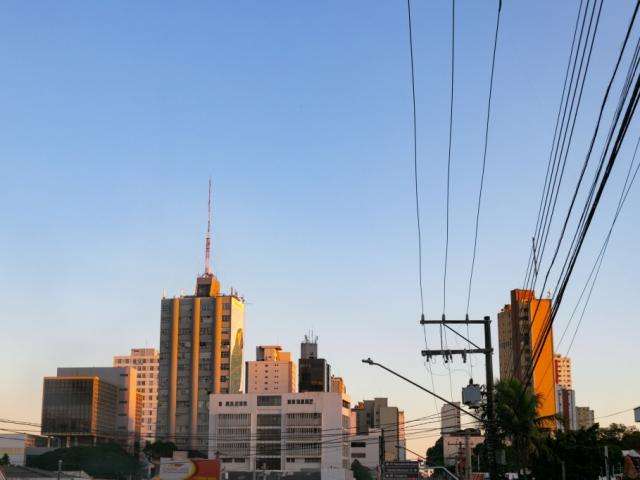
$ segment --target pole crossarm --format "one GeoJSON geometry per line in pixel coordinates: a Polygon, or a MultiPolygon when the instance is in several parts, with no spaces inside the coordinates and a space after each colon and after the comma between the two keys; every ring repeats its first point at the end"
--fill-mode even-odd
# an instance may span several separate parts
{"type": "Polygon", "coordinates": [[[479,348],[477,349],[449,349],[421,350],[422,356],[433,356],[437,355],[448,356],[455,355],[478,354],[485,354],[489,351],[486,349],[479,348]]]}
{"type": "Polygon", "coordinates": [[[486,320],[451,320],[445,319],[447,320],[420,320],[420,325],[430,324],[434,325],[453,324],[484,324],[486,320]]]}
{"type": "Polygon", "coordinates": [[[377,366],[402,379],[420,389],[453,407],[460,411],[460,412],[470,416],[482,423],[485,423],[485,419],[466,410],[462,408],[458,405],[435,393],[431,391],[419,384],[413,381],[389,368],[381,364],[374,361],[370,358],[368,358],[361,361],[369,365],[373,365],[377,366]]]}

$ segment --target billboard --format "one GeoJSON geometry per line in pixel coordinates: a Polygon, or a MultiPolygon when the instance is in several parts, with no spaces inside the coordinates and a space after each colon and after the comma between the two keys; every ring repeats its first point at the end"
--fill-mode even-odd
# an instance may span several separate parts
{"type": "Polygon", "coordinates": [[[159,473],[153,480],[220,480],[220,461],[217,459],[189,459],[179,460],[163,459],[160,465],[159,473]]]}

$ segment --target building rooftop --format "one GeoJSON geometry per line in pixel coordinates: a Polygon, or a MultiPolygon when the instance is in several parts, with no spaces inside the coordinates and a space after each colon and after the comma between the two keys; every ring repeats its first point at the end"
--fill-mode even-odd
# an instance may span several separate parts
{"type": "MultiPolygon", "coordinates": [[[[0,466],[0,479],[4,480],[8,480],[16,478],[26,479],[27,478],[57,478],[57,471],[51,471],[28,467],[8,465],[6,466],[0,466]]],[[[61,472],[60,478],[71,479],[90,479],[91,477],[84,472],[61,472]]]]}

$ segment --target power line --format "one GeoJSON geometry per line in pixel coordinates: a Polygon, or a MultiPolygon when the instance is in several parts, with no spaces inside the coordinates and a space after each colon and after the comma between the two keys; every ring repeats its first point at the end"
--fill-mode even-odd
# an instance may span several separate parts
{"type": "MultiPolygon", "coordinates": [[[[498,0],[498,10],[496,19],[490,75],[489,89],[485,127],[484,143],[480,184],[478,196],[475,224],[474,242],[472,259],[468,287],[468,291],[466,309],[466,318],[469,318],[469,312],[472,284],[476,259],[478,238],[479,222],[484,180],[485,174],[490,122],[491,114],[491,103],[492,97],[496,55],[502,5],[502,0],[498,0]]],[[[472,379],[473,376],[473,366],[471,358],[469,361],[469,374],[472,379]]],[[[469,326],[467,323],[467,339],[470,335],[469,326]]],[[[468,342],[468,349],[470,347],[468,342]]]]}
{"type": "MultiPolygon", "coordinates": [[[[415,205],[417,229],[418,251],[418,266],[419,288],[421,315],[421,319],[425,319],[424,310],[423,275],[422,267],[423,265],[422,256],[422,238],[420,206],[417,151],[417,121],[416,104],[415,81],[415,73],[413,43],[413,37],[411,7],[411,1],[407,0],[407,11],[409,42],[411,77],[412,109],[413,150],[413,164],[415,199],[415,205]]],[[[427,362],[427,367],[430,376],[432,387],[434,384],[433,375],[431,365],[427,362]]],[[[428,348],[426,329],[423,325],[423,331],[425,348],[428,348]]],[[[434,407],[437,412],[437,404],[434,397],[434,407]]]]}
{"type": "MultiPolygon", "coordinates": [[[[640,56],[635,55],[628,69],[627,81],[622,89],[618,108],[614,115],[608,136],[605,142],[599,166],[594,176],[591,188],[572,242],[555,289],[555,301],[548,319],[542,330],[542,334],[533,357],[534,361],[528,372],[526,386],[530,384],[534,370],[541,356],[543,346],[550,333],[576,262],[598,206],[629,127],[630,123],[634,116],[640,96],[640,79],[637,75],[640,56]],[[626,103],[626,108],[622,119],[619,118],[626,103]],[[615,141],[611,144],[616,130],[615,141]],[[634,86],[630,95],[632,82],[634,86]]],[[[623,54],[640,5],[640,0],[636,5],[620,52],[619,61],[623,54]]],[[[636,42],[636,52],[640,52],[640,38],[636,42]]],[[[617,64],[614,75],[617,71],[617,64]]]]}
{"type": "Polygon", "coordinates": [[[453,119],[454,90],[455,84],[455,0],[452,0],[451,35],[451,76],[450,99],[449,134],[448,150],[447,171],[446,200],[446,220],[445,251],[443,281],[443,317],[446,313],[446,294],[447,274],[448,256],[449,238],[450,182],[451,159],[452,147],[453,119]]]}

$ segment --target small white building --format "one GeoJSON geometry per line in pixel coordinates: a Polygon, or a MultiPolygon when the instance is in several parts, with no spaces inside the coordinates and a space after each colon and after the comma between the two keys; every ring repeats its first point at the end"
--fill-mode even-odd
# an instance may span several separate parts
{"type": "Polygon", "coordinates": [[[247,393],[241,394],[210,394],[209,445],[209,458],[220,457],[223,471],[231,472],[274,471],[289,473],[305,471],[320,471],[323,480],[351,480],[350,436],[351,424],[350,399],[346,394],[334,392],[304,392],[298,393],[268,394],[247,393]]]}
{"type": "Polygon", "coordinates": [[[28,455],[33,454],[41,454],[51,450],[58,446],[56,440],[52,438],[43,436],[21,433],[14,434],[12,433],[3,433],[0,437],[0,457],[7,455],[11,465],[20,466],[24,466],[28,455]]]}
{"type": "Polygon", "coordinates": [[[371,470],[376,470],[380,464],[382,433],[381,429],[377,428],[370,428],[367,434],[356,434],[351,440],[350,446],[351,448],[351,461],[358,460],[359,463],[371,470]]]}

